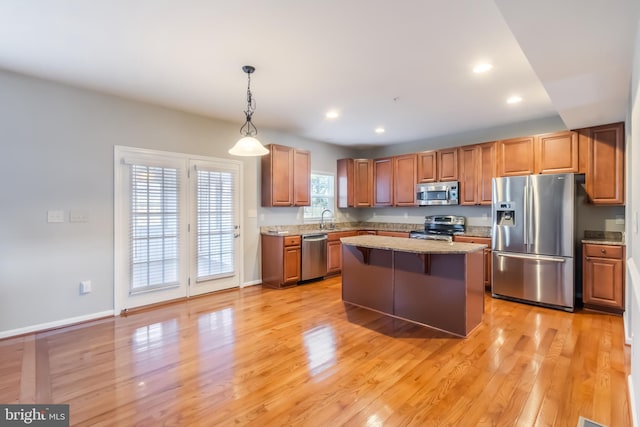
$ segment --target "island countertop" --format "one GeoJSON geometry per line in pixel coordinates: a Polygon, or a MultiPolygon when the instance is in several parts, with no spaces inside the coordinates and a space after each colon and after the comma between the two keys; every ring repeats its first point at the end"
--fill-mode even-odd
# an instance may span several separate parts
{"type": "Polygon", "coordinates": [[[433,240],[410,239],[398,237],[394,237],[370,235],[359,235],[361,236],[345,237],[340,239],[343,245],[354,246],[376,249],[399,251],[422,254],[465,254],[478,251],[482,251],[488,245],[470,243],[448,242],[433,240]]]}

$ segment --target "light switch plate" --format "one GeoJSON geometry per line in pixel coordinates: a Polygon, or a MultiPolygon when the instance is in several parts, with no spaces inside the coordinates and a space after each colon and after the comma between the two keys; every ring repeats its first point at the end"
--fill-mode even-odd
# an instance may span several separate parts
{"type": "Polygon", "coordinates": [[[62,210],[50,210],[48,211],[47,212],[47,222],[50,223],[62,223],[65,221],[64,216],[64,211],[62,210]]]}
{"type": "Polygon", "coordinates": [[[71,211],[69,214],[69,221],[72,222],[76,223],[81,222],[88,222],[89,220],[89,216],[88,212],[82,211],[71,211]]]}

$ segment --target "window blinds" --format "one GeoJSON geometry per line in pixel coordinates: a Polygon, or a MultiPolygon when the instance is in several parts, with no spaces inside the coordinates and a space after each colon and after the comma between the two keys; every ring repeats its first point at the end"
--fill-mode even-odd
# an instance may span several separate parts
{"type": "Polygon", "coordinates": [[[197,280],[200,281],[218,277],[230,276],[234,274],[234,176],[231,172],[202,170],[197,169],[197,240],[196,244],[197,256],[197,280]]]}
{"type": "Polygon", "coordinates": [[[174,286],[178,284],[179,256],[178,222],[180,213],[178,200],[179,194],[178,169],[131,164],[131,180],[130,223],[131,275],[130,292],[134,293],[160,287],[174,286]]]}

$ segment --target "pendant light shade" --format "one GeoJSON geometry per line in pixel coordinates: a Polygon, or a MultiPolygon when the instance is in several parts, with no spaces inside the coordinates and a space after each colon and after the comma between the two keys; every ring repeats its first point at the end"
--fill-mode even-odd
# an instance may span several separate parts
{"type": "Polygon", "coordinates": [[[251,136],[245,136],[240,139],[228,152],[233,155],[240,156],[261,156],[269,153],[268,149],[267,149],[255,138],[251,136]]]}
{"type": "Polygon", "coordinates": [[[270,153],[259,141],[256,137],[258,130],[252,122],[252,116],[255,110],[255,100],[252,95],[250,88],[250,79],[251,75],[256,69],[252,66],[246,65],[241,68],[248,76],[247,99],[247,108],[245,112],[246,121],[240,130],[242,137],[228,152],[233,155],[240,156],[260,156],[270,153]]]}

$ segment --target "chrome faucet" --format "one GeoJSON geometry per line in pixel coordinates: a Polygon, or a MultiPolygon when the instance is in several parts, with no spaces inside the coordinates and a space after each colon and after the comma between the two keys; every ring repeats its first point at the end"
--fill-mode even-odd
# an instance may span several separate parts
{"type": "Polygon", "coordinates": [[[324,214],[328,212],[331,213],[331,210],[327,209],[324,209],[321,214],[321,216],[320,229],[323,230],[327,227],[326,226],[324,222],[324,214]]]}

